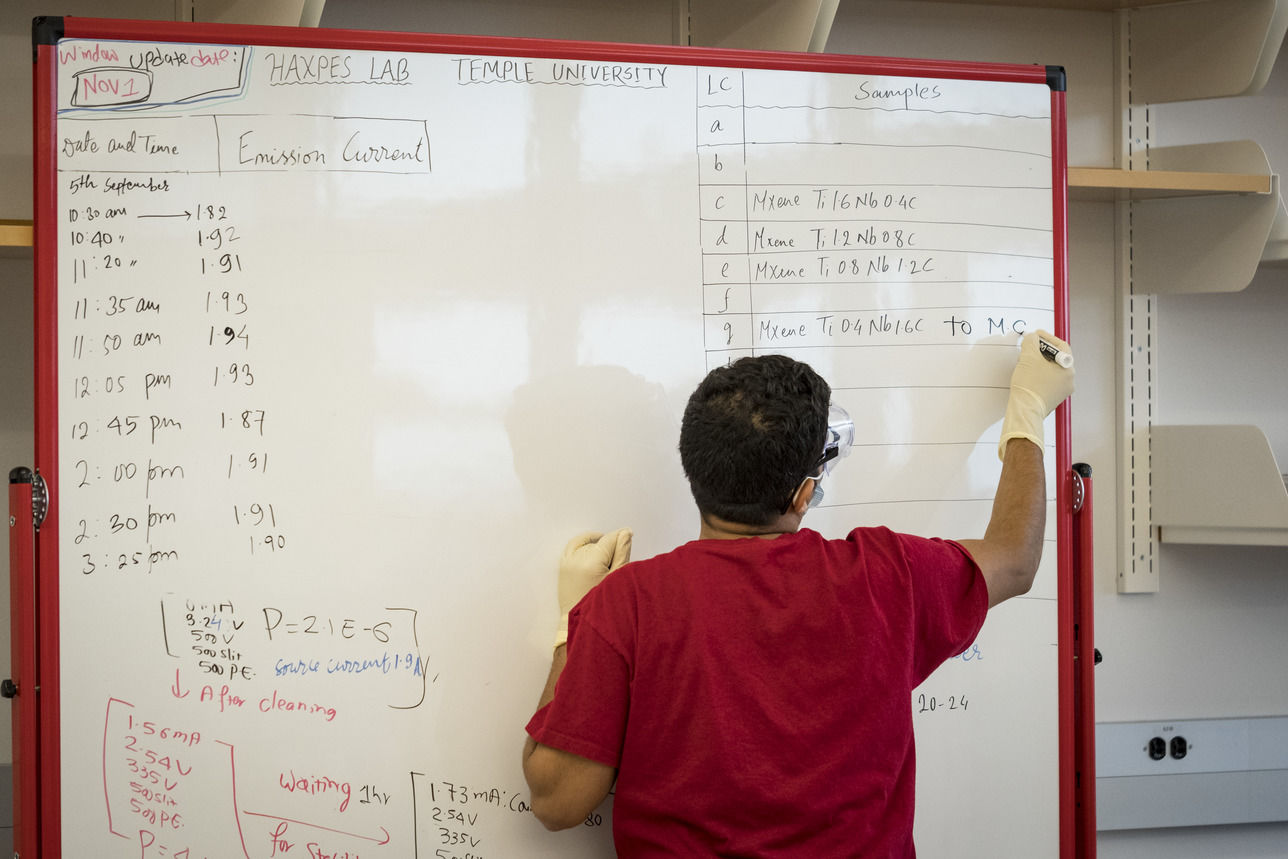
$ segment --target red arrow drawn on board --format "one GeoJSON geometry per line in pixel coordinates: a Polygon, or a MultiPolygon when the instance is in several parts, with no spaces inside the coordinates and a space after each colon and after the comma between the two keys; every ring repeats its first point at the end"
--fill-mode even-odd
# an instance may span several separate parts
{"type": "Polygon", "coordinates": [[[179,677],[179,669],[176,669],[176,678],[171,690],[175,697],[181,699],[189,695],[190,691],[181,689],[179,677]]]}
{"type": "Polygon", "coordinates": [[[269,814],[252,812],[243,809],[242,813],[251,816],[261,817],[288,823],[292,823],[337,834],[374,842],[379,845],[383,845],[389,842],[392,837],[386,827],[380,826],[383,836],[379,838],[357,834],[302,821],[269,814]]]}

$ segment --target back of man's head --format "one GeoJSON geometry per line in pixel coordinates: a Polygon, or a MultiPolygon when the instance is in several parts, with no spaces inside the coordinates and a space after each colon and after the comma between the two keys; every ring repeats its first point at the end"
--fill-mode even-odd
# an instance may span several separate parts
{"type": "Polygon", "coordinates": [[[831,387],[807,365],[778,354],[744,358],[710,372],[690,397],[683,418],[679,444],[681,461],[699,510],[725,520],[748,525],[767,525],[786,511],[795,490],[812,471],[824,449],[831,387]]]}

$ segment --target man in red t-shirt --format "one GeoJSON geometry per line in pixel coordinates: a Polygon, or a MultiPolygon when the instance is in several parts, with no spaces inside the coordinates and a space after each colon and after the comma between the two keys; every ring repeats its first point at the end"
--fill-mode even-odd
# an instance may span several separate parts
{"type": "MultiPolygon", "coordinates": [[[[952,543],[861,527],[837,541],[800,527],[834,448],[828,426],[830,388],[810,367],[780,355],[749,358],[711,372],[688,401],[681,430],[680,454],[702,520],[698,539],[652,559],[629,564],[630,531],[584,535],[570,542],[560,563],[559,599],[563,610],[552,669],[524,749],[524,768],[536,816],[551,830],[576,826],[603,800],[615,781],[614,836],[619,856],[842,857],[913,858],[914,756],[911,691],[946,659],[964,650],[976,636],[989,607],[1029,590],[1040,559],[1046,507],[1042,421],[1073,389],[1073,372],[1041,356],[1036,333],[1025,337],[1014,374],[998,452],[1004,464],[985,538],[952,543]]],[[[1067,352],[1067,345],[1043,332],[1042,339],[1067,352]]]]}

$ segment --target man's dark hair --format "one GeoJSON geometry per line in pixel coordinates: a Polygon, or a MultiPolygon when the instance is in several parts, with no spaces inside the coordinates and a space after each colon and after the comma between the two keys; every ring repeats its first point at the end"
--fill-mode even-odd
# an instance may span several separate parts
{"type": "Polygon", "coordinates": [[[679,446],[681,462],[700,512],[745,525],[766,525],[785,512],[796,489],[817,463],[825,443],[831,387],[809,366],[780,354],[744,358],[710,372],[690,397],[683,416],[679,446]]]}

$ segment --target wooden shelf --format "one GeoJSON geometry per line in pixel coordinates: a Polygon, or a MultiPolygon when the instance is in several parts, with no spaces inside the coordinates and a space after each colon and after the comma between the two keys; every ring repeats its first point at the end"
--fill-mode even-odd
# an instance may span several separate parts
{"type": "Polygon", "coordinates": [[[1068,181],[1071,198],[1087,200],[1144,199],[1222,194],[1269,194],[1272,190],[1271,175],[1261,174],[1155,170],[1146,171],[1091,167],[1068,167],[1068,181]]]}
{"type": "Polygon", "coordinates": [[[1151,428],[1152,486],[1152,523],[1160,527],[1159,542],[1197,544],[1288,546],[1288,488],[1265,435],[1258,427],[1233,425],[1156,425],[1151,428]]]}
{"type": "Polygon", "coordinates": [[[0,247],[31,247],[33,243],[33,223],[29,220],[10,220],[0,219],[0,247]]]}

